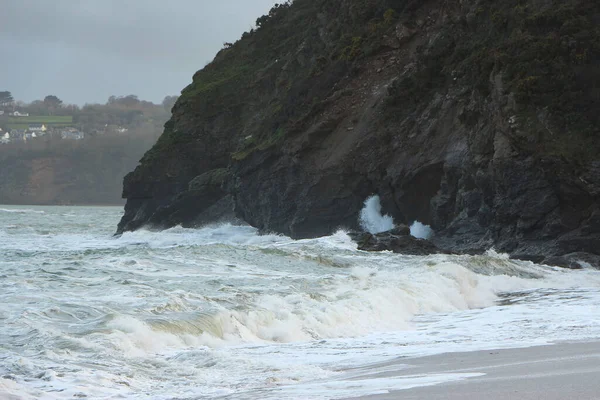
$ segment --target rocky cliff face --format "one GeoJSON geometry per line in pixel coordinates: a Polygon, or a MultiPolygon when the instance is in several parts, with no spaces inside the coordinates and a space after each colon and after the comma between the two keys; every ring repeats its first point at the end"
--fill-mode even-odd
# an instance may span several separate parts
{"type": "Polygon", "coordinates": [[[278,6],[259,21],[259,28],[219,54],[183,92],[163,135],[125,182],[126,211],[118,231],[136,229],[144,225],[162,228],[178,224],[192,226],[227,216],[228,205],[233,203],[237,217],[263,230],[279,232],[298,238],[329,234],[340,227],[354,228],[365,197],[375,193],[381,195],[384,211],[405,224],[416,220],[433,225],[436,245],[452,251],[478,252],[493,246],[516,257],[567,265],[573,257],[597,264],[600,253],[600,113],[600,4],[583,0],[463,0],[458,2],[391,0],[297,0],[291,5],[278,6]]]}

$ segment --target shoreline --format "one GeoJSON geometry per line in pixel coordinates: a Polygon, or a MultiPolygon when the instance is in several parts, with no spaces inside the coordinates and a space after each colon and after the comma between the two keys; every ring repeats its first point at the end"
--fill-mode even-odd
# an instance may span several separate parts
{"type": "Polygon", "coordinates": [[[367,400],[416,399],[473,400],[490,400],[513,399],[525,400],[600,399],[600,382],[597,378],[600,373],[600,340],[594,341],[560,343],[522,348],[477,351],[460,353],[448,353],[430,356],[398,359],[381,365],[402,365],[406,367],[392,373],[384,372],[354,377],[353,380],[380,378],[387,378],[412,380],[416,377],[435,378],[440,376],[457,377],[440,383],[409,388],[402,390],[388,390],[382,387],[380,393],[353,398],[367,400]]]}
{"type": "Polygon", "coordinates": [[[113,204],[115,203],[107,204],[100,203],[80,204],[0,204],[0,207],[6,206],[11,207],[124,207],[125,203],[124,201],[122,204],[113,204]]]}

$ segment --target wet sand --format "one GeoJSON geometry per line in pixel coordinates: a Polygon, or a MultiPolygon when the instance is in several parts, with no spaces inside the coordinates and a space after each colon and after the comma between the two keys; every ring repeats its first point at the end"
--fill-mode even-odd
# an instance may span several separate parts
{"type": "Polygon", "coordinates": [[[380,377],[408,377],[444,374],[485,374],[480,376],[439,384],[434,386],[420,387],[377,395],[360,397],[371,400],[408,399],[433,400],[439,399],[450,400],[493,400],[508,399],[529,400],[600,399],[600,341],[581,343],[567,343],[518,349],[494,350],[463,353],[451,353],[427,357],[399,359],[397,363],[408,365],[408,368],[392,374],[381,374],[380,377]]]}

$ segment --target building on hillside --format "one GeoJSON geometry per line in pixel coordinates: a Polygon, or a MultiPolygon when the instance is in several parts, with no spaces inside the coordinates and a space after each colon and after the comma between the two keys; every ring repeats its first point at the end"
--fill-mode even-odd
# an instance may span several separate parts
{"type": "Polygon", "coordinates": [[[5,144],[6,144],[10,142],[10,135],[7,131],[4,135],[0,136],[0,143],[5,144]]]}
{"type": "Polygon", "coordinates": [[[13,111],[15,112],[8,114],[16,117],[28,117],[29,115],[29,113],[22,113],[18,111],[13,111]]]}
{"type": "Polygon", "coordinates": [[[3,115],[4,115],[4,111],[2,110],[0,110],[0,116],[3,115]]]}
{"type": "Polygon", "coordinates": [[[46,132],[47,130],[47,126],[46,128],[45,124],[30,124],[28,128],[29,131],[32,132],[46,132]]]}

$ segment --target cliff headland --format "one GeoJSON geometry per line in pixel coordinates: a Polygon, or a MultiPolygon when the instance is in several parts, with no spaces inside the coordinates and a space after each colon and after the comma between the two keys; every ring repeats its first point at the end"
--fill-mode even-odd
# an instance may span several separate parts
{"type": "Polygon", "coordinates": [[[432,241],[442,249],[455,252],[480,252],[493,247],[516,258],[567,266],[577,259],[593,265],[600,265],[600,3],[583,0],[466,0],[459,2],[439,0],[297,0],[276,6],[236,43],[226,45],[209,65],[197,72],[175,105],[173,115],[155,146],[143,158],[140,165],[125,178],[123,195],[128,201],[118,232],[148,227],[196,226],[232,215],[264,231],[278,232],[297,238],[327,235],[341,227],[356,228],[359,211],[368,195],[379,194],[385,212],[401,223],[409,224],[416,220],[432,226],[436,234],[432,241]]]}

